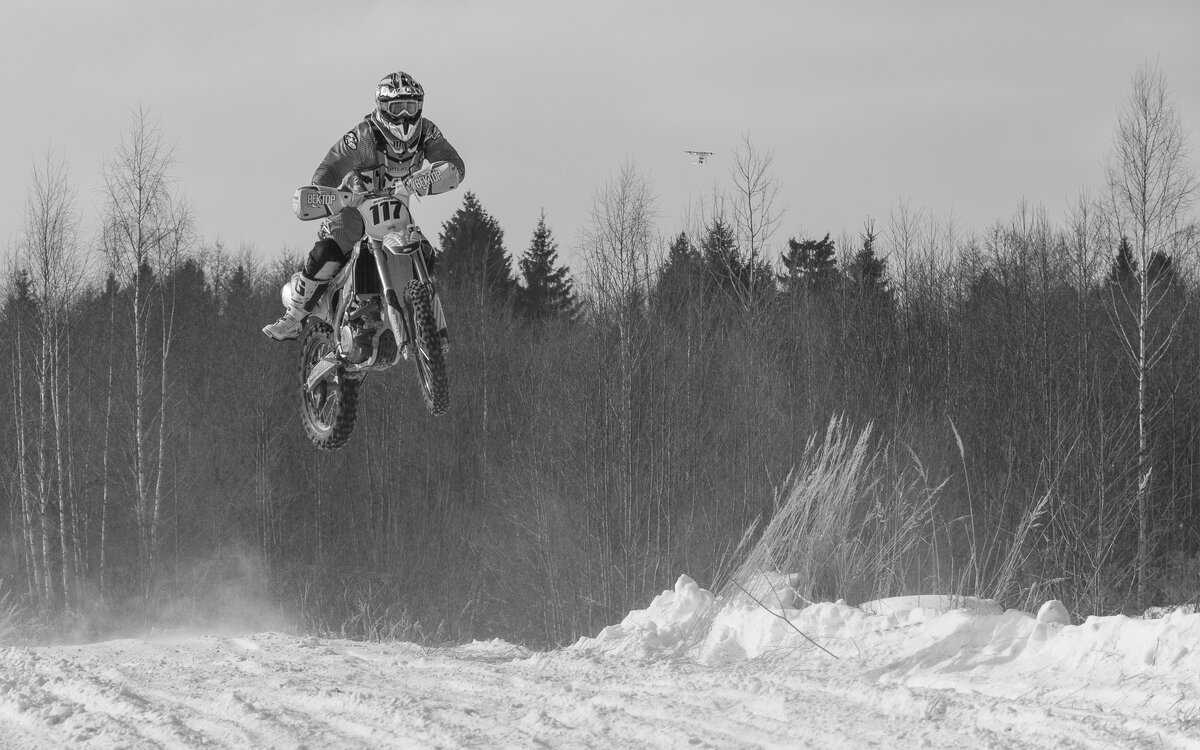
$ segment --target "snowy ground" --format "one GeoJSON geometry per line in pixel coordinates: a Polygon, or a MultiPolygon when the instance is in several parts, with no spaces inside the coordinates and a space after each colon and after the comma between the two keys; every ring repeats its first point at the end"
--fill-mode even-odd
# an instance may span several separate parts
{"type": "MultiPolygon", "coordinates": [[[[1005,748],[1200,747],[1200,615],[1173,613],[1161,619],[1095,618],[1071,627],[1052,603],[1035,617],[976,600],[893,599],[858,608],[831,603],[769,611],[747,600],[715,605],[712,595],[682,577],[673,590],[597,635],[560,651],[535,653],[498,641],[437,650],[403,643],[373,644],[268,633],[239,637],[209,636],[170,640],[125,640],[71,647],[11,648],[0,652],[0,747],[245,747],[250,748],[445,747],[1000,747],[1005,748]],[[810,644],[800,630],[830,652],[810,644]]],[[[779,583],[756,593],[765,603],[790,604],[789,593],[779,583]]]]}

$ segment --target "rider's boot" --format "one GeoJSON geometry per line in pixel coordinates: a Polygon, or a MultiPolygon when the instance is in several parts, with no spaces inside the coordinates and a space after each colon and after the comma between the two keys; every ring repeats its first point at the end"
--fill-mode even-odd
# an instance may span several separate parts
{"type": "Polygon", "coordinates": [[[287,308],[283,316],[277,321],[264,327],[263,333],[273,339],[280,341],[296,339],[302,329],[304,319],[313,310],[329,283],[313,279],[301,272],[294,274],[286,288],[291,291],[285,303],[287,308]]]}

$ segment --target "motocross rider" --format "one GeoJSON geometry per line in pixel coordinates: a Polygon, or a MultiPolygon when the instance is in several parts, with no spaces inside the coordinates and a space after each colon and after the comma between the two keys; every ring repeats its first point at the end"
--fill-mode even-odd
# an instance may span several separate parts
{"type": "MultiPolygon", "coordinates": [[[[315,171],[312,184],[363,193],[377,188],[390,189],[400,182],[417,195],[439,194],[457,187],[465,175],[465,167],[461,158],[436,125],[422,115],[424,94],[422,86],[405,72],[394,72],[382,78],[377,85],[374,110],[334,144],[315,171]],[[426,179],[412,179],[427,160],[431,168],[421,174],[426,179]]],[[[355,245],[363,236],[366,227],[356,205],[362,202],[360,196],[355,203],[322,222],[316,242],[302,270],[293,276],[290,285],[290,302],[283,316],[277,321],[264,327],[263,334],[280,341],[296,338],[302,329],[303,320],[314,308],[329,284],[348,260],[355,245]]],[[[414,224],[407,242],[420,242],[427,259],[432,259],[433,248],[414,224]]]]}

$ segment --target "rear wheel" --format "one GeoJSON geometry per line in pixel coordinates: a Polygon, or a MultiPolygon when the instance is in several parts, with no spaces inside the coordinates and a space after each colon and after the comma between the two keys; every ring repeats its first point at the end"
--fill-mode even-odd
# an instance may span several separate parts
{"type": "Polygon", "coordinates": [[[304,387],[313,369],[326,355],[334,352],[334,340],[332,328],[320,319],[310,318],[302,335],[300,351],[300,390],[301,394],[300,415],[306,434],[316,447],[322,450],[333,450],[341,447],[348,441],[354,426],[360,381],[347,377],[340,365],[309,392],[304,387]]]}
{"type": "Polygon", "coordinates": [[[427,409],[433,416],[440,416],[449,409],[449,386],[446,356],[438,330],[433,309],[433,289],[431,284],[414,279],[405,286],[405,297],[412,310],[416,335],[415,359],[418,376],[427,409]]]}

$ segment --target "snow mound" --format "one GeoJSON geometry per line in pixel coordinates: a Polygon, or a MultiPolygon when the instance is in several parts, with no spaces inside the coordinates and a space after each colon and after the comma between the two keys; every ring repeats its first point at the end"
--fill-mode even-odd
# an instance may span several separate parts
{"type": "Polygon", "coordinates": [[[853,650],[856,641],[902,626],[925,622],[955,608],[993,614],[1003,611],[994,601],[969,597],[925,596],[892,597],[851,608],[843,602],[811,604],[798,609],[788,606],[797,602],[791,576],[767,575],[728,602],[719,602],[713,593],[700,587],[692,578],[682,574],[672,589],[661,592],[646,609],[630,611],[620,624],[608,626],[593,638],[582,638],[570,649],[640,658],[650,658],[694,648],[703,661],[751,659],[773,650],[815,645],[805,635],[832,650],[841,642],[853,650]]]}
{"type": "Polygon", "coordinates": [[[911,596],[880,599],[854,607],[841,602],[822,602],[796,608],[769,603],[792,600],[768,592],[790,591],[787,577],[768,578],[753,600],[747,593],[721,600],[686,576],[680,576],[673,589],[661,592],[646,609],[631,611],[620,624],[606,627],[595,638],[582,638],[570,648],[578,652],[612,654],[644,659],[684,653],[707,664],[752,659],[774,652],[819,659],[847,658],[865,661],[894,678],[921,673],[994,673],[997,666],[1010,673],[1054,669],[1070,671],[1086,670],[1092,679],[1104,673],[1117,680],[1165,669],[1200,672],[1200,615],[1181,609],[1155,619],[1135,619],[1123,616],[1089,617],[1082,625],[1071,625],[1068,610],[1057,600],[1046,601],[1036,616],[1016,610],[1005,611],[995,601],[969,597],[911,596]]]}
{"type": "Polygon", "coordinates": [[[682,575],[671,590],[660,593],[647,609],[630,612],[620,624],[605,628],[594,638],[582,638],[567,650],[578,655],[606,654],[644,659],[684,656],[715,668],[770,657],[770,664],[802,665],[807,675],[851,669],[881,686],[975,692],[1001,699],[1037,702],[1075,710],[1126,713],[1133,710],[1140,718],[1175,722],[1200,716],[1200,616],[1185,607],[1148,619],[1119,616],[1090,617],[1074,626],[1064,605],[1055,599],[1044,603],[1036,615],[1003,608],[994,601],[967,597],[911,596],[882,599],[854,607],[839,601],[792,606],[798,602],[787,576],[763,577],[759,585],[730,597],[719,598],[682,575]]]}
{"type": "Polygon", "coordinates": [[[1062,602],[1058,600],[1049,600],[1042,605],[1037,614],[1037,622],[1045,624],[1054,623],[1066,625],[1070,624],[1070,617],[1068,612],[1062,602]]]}
{"type": "Polygon", "coordinates": [[[636,658],[647,658],[675,652],[686,646],[689,641],[704,624],[705,615],[711,613],[715,599],[712,593],[701,588],[689,576],[681,575],[672,590],[664,591],[655,598],[647,609],[630,611],[620,624],[606,627],[594,638],[582,638],[570,648],[578,651],[606,653],[636,658]]]}

